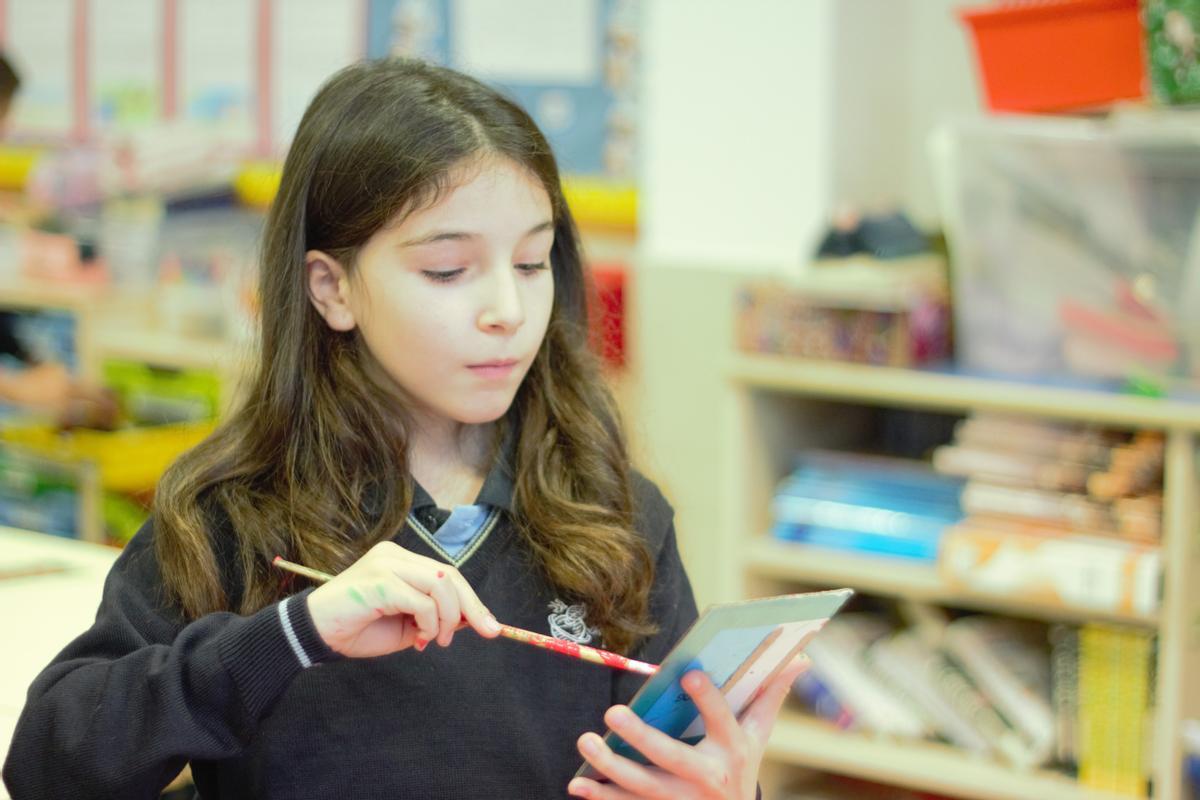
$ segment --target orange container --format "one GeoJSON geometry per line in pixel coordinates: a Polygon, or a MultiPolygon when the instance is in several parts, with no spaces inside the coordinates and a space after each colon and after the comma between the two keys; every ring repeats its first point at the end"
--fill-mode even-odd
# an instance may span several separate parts
{"type": "Polygon", "coordinates": [[[1119,100],[1139,98],[1145,94],[1145,70],[1142,33],[1136,0],[1021,0],[959,10],[959,16],[972,32],[980,75],[989,108],[994,111],[1049,112],[1094,108],[1119,100]]]}

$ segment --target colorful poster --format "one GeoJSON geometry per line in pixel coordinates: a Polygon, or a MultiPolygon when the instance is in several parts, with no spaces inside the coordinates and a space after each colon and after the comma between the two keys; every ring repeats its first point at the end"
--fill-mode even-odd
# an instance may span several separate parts
{"type": "Polygon", "coordinates": [[[258,38],[258,2],[254,0],[178,0],[178,23],[177,84],[180,117],[214,125],[228,141],[250,146],[256,143],[259,96],[257,91],[258,59],[261,48],[258,38]]]}
{"type": "Polygon", "coordinates": [[[91,125],[93,130],[102,130],[112,126],[129,127],[158,121],[162,112],[163,44],[164,40],[163,17],[164,4],[160,0],[89,0],[88,76],[91,125]]]}

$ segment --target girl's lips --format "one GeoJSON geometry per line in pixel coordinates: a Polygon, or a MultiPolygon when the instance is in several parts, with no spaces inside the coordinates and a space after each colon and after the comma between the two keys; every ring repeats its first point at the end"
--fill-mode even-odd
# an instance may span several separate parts
{"type": "Polygon", "coordinates": [[[468,365],[468,368],[475,374],[488,379],[498,379],[507,377],[511,373],[518,363],[516,360],[498,360],[478,364],[468,365]]]}

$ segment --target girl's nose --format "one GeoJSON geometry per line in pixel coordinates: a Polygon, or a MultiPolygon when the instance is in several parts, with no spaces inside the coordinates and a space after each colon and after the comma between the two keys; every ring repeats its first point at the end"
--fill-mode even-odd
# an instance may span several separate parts
{"type": "Polygon", "coordinates": [[[492,271],[491,280],[487,281],[488,286],[486,298],[479,316],[479,324],[482,329],[502,332],[514,330],[524,323],[525,316],[524,309],[517,281],[516,269],[510,265],[501,265],[492,271]]]}

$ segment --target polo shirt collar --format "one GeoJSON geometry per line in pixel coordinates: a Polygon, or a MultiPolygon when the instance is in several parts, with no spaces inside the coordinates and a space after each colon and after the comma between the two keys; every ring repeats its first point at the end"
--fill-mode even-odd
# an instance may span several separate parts
{"type": "MultiPolygon", "coordinates": [[[[473,505],[485,505],[500,509],[511,513],[515,488],[515,470],[513,466],[516,460],[517,430],[515,425],[509,423],[501,444],[499,455],[486,476],[473,505]]],[[[414,477],[412,481],[413,494],[412,511],[424,508],[436,507],[436,502],[414,477]]]]}

